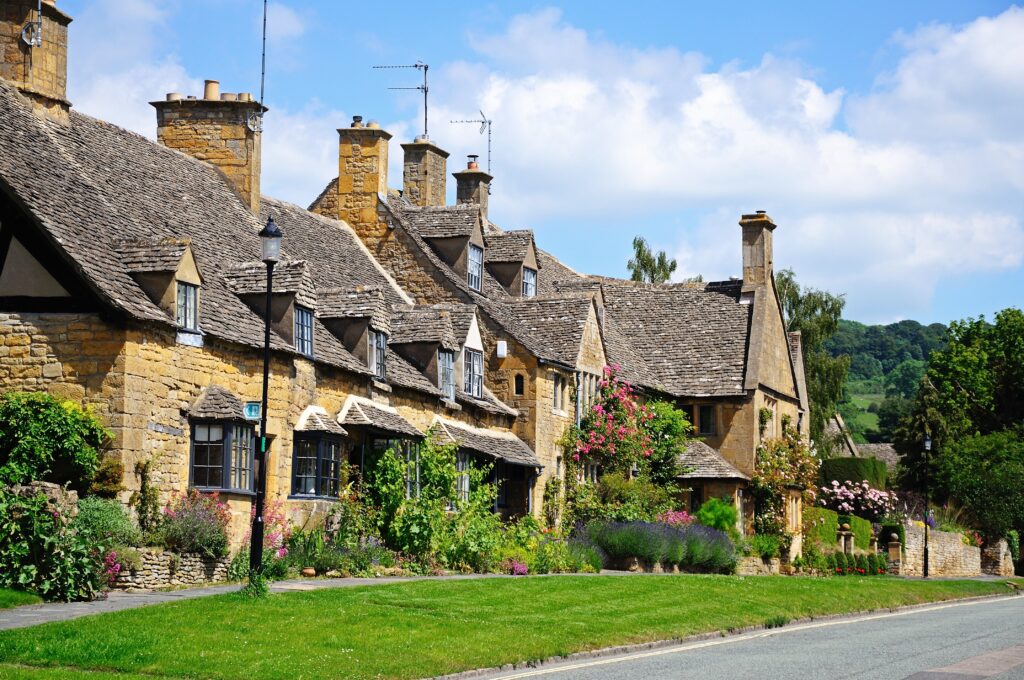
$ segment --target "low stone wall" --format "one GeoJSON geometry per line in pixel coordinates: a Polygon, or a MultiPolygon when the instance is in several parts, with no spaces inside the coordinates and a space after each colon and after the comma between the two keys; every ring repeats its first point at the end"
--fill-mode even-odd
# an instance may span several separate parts
{"type": "Polygon", "coordinates": [[[191,586],[226,581],[228,568],[231,559],[227,557],[216,559],[205,558],[197,554],[180,555],[157,548],[138,548],[141,565],[138,569],[122,570],[113,587],[117,589],[155,589],[176,586],[191,586]]]}
{"type": "Polygon", "coordinates": [[[781,560],[777,558],[764,559],[757,555],[753,556],[740,557],[737,566],[736,574],[742,576],[765,575],[779,575],[781,567],[781,560]]]}
{"type": "Polygon", "coordinates": [[[1011,553],[1005,539],[1001,539],[994,543],[983,546],[981,554],[981,568],[983,573],[998,576],[1014,576],[1014,565],[1011,553]]]}
{"type": "MultiPolygon", "coordinates": [[[[932,531],[929,534],[929,576],[944,576],[961,577],[979,576],[982,572],[981,548],[965,545],[960,533],[932,531]]],[[[924,528],[916,526],[905,528],[905,543],[898,573],[904,576],[923,576],[924,528]]]]}

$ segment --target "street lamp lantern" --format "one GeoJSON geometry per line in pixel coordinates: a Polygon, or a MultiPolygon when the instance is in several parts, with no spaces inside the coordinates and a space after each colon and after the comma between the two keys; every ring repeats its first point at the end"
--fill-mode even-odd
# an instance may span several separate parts
{"type": "Polygon", "coordinates": [[[924,441],[924,448],[926,452],[930,452],[931,451],[932,443],[931,437],[928,435],[926,435],[924,441]]]}
{"type": "Polygon", "coordinates": [[[262,244],[262,261],[269,264],[278,262],[280,260],[281,244],[283,234],[271,216],[265,226],[259,233],[262,244]]]}
{"type": "Polygon", "coordinates": [[[262,399],[260,414],[260,433],[254,466],[256,491],[250,541],[250,582],[259,577],[262,569],[262,563],[265,525],[263,516],[265,503],[267,468],[267,418],[270,358],[271,309],[273,290],[273,276],[274,266],[280,259],[283,234],[271,216],[265,226],[258,234],[261,240],[262,259],[267,268],[266,302],[264,312],[264,349],[262,399]]]}

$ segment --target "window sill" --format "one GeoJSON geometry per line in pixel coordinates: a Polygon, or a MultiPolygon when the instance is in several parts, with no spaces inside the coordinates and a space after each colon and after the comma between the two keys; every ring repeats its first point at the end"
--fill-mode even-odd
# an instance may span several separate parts
{"type": "Polygon", "coordinates": [[[204,347],[204,335],[201,331],[188,329],[179,329],[176,334],[176,343],[182,345],[193,347],[204,347]]]}
{"type": "Polygon", "coordinates": [[[457,411],[461,411],[463,407],[454,401],[446,398],[441,400],[444,407],[450,410],[457,411]]]}
{"type": "Polygon", "coordinates": [[[189,486],[190,490],[194,490],[202,493],[209,494],[216,493],[222,495],[228,495],[255,498],[256,494],[254,491],[241,490],[237,489],[216,488],[189,486]]]}
{"type": "Polygon", "coordinates": [[[316,495],[296,494],[292,494],[287,497],[288,500],[301,501],[314,501],[337,502],[341,499],[336,497],[332,497],[316,495]]]}
{"type": "Polygon", "coordinates": [[[385,382],[383,382],[376,378],[372,378],[371,381],[371,387],[376,390],[383,392],[390,393],[393,391],[391,386],[385,382]]]}

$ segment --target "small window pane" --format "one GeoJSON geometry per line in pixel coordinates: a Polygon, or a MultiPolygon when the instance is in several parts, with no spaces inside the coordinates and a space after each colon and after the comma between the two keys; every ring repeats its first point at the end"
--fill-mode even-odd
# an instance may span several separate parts
{"type": "Polygon", "coordinates": [[[481,290],[483,269],[483,249],[478,246],[470,244],[469,248],[468,267],[468,273],[467,277],[469,286],[473,289],[478,291],[481,290]]]}
{"type": "Polygon", "coordinates": [[[465,391],[472,396],[482,398],[483,370],[482,353],[478,351],[466,349],[465,354],[465,391]]]}
{"type": "Polygon", "coordinates": [[[313,313],[310,309],[303,307],[295,306],[295,349],[299,352],[307,356],[313,356],[313,321],[314,317],[313,313]]]}
{"type": "Polygon", "coordinates": [[[456,457],[457,469],[458,473],[456,491],[457,500],[462,501],[468,501],[470,488],[469,481],[469,454],[463,451],[458,451],[456,457]]]}
{"type": "Polygon", "coordinates": [[[294,480],[293,493],[300,495],[317,495],[317,444],[315,440],[307,439],[298,439],[295,443],[295,453],[293,462],[294,474],[294,480]]]}
{"type": "Polygon", "coordinates": [[[522,396],[524,393],[524,378],[522,374],[517,374],[514,378],[514,392],[516,396],[522,396]]]}
{"type": "Polygon", "coordinates": [[[255,435],[252,427],[245,425],[235,425],[232,432],[231,479],[231,488],[243,490],[252,490],[252,473],[255,444],[255,435]]]}
{"type": "Polygon", "coordinates": [[[712,436],[717,434],[716,409],[714,405],[700,405],[699,410],[698,423],[700,435],[712,436]]]}
{"type": "Polygon", "coordinates": [[[194,429],[193,442],[192,483],[194,487],[209,488],[222,488],[224,479],[224,450],[223,431],[222,426],[196,425],[194,429]]]}
{"type": "Polygon", "coordinates": [[[439,376],[440,388],[446,399],[454,400],[455,395],[454,356],[454,352],[442,350],[438,353],[439,367],[439,376]]]}
{"type": "Polygon", "coordinates": [[[177,291],[176,321],[178,326],[183,329],[192,330],[198,330],[198,286],[181,282],[177,282],[177,291]]]}
{"type": "Polygon", "coordinates": [[[522,291],[522,296],[528,298],[536,296],[537,284],[537,271],[529,268],[523,268],[522,291]]]}
{"type": "Polygon", "coordinates": [[[382,381],[386,379],[386,364],[387,342],[387,335],[370,329],[369,334],[369,367],[374,370],[374,374],[377,379],[382,381]]]}

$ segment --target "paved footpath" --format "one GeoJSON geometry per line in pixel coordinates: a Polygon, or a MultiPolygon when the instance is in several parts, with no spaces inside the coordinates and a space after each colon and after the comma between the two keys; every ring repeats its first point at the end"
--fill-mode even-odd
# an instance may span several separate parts
{"type": "MultiPolygon", "coordinates": [[[[165,591],[145,591],[135,592],[111,591],[106,599],[89,602],[37,604],[0,610],[0,630],[28,627],[50,622],[71,620],[79,617],[234,592],[242,588],[241,584],[226,584],[207,587],[165,591]]],[[[426,580],[470,580],[492,578],[515,578],[499,574],[458,575],[407,577],[309,579],[286,580],[275,582],[270,585],[271,592],[278,593],[364,586],[372,586],[426,580]]],[[[630,572],[604,571],[604,575],[630,575],[630,572]]]]}

